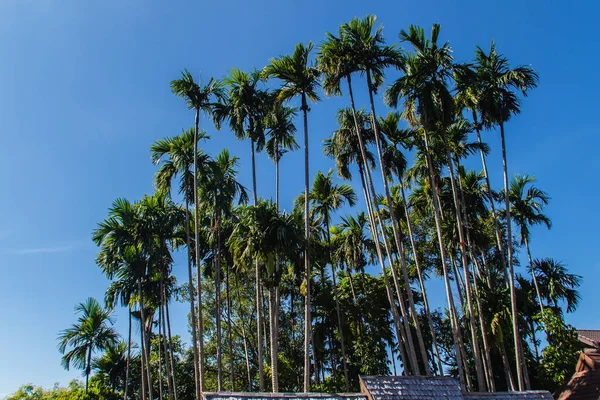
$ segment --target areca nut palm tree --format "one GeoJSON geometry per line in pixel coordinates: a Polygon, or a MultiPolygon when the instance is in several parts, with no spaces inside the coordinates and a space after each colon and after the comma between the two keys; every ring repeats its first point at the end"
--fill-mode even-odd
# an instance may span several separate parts
{"type": "Polygon", "coordinates": [[[304,382],[303,387],[305,393],[310,391],[310,341],[312,326],[310,303],[310,294],[311,269],[309,249],[310,244],[309,213],[309,188],[310,184],[309,171],[308,114],[309,109],[308,101],[318,102],[319,98],[317,91],[319,84],[320,71],[310,63],[310,53],[314,46],[311,41],[306,46],[301,43],[297,44],[292,55],[287,55],[272,59],[269,64],[263,70],[264,76],[276,78],[284,83],[278,91],[278,100],[285,101],[299,96],[301,100],[301,105],[300,109],[303,113],[304,131],[304,137],[305,185],[304,189],[305,201],[304,213],[305,245],[304,253],[305,265],[306,294],[305,301],[304,361],[304,382]]]}
{"type": "Polygon", "coordinates": [[[206,86],[202,86],[195,81],[192,75],[188,70],[184,70],[180,79],[171,81],[170,85],[173,93],[179,97],[183,98],[190,109],[195,110],[194,129],[194,153],[193,157],[194,165],[194,217],[195,247],[195,263],[197,270],[197,276],[198,282],[197,287],[198,307],[199,311],[198,326],[199,353],[198,362],[198,374],[196,378],[196,399],[200,400],[200,394],[204,389],[204,342],[202,320],[202,295],[200,282],[199,237],[199,207],[198,194],[199,166],[197,161],[200,115],[203,112],[208,115],[212,115],[215,108],[219,101],[224,95],[222,85],[220,82],[211,78],[206,86]]]}
{"type": "Polygon", "coordinates": [[[112,315],[112,310],[104,310],[98,301],[90,297],[84,302],[77,305],[75,309],[76,313],[79,314],[78,321],[70,327],[60,332],[58,338],[59,342],[58,349],[63,354],[62,361],[63,367],[68,370],[71,365],[82,370],[86,378],[86,394],[88,390],[89,377],[92,366],[92,356],[94,352],[105,350],[114,345],[118,342],[118,333],[112,328],[113,320],[112,315]]]}

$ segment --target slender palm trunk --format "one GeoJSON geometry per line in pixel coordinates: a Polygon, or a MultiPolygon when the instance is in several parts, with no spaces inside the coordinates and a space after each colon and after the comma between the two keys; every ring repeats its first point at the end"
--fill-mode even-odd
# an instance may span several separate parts
{"type": "Polygon", "coordinates": [[[507,226],[507,243],[509,278],[509,283],[511,302],[512,325],[516,359],[516,369],[518,385],[520,391],[525,390],[527,378],[524,373],[524,364],[525,362],[521,344],[520,334],[518,324],[518,316],[514,278],[514,270],[512,256],[512,233],[510,207],[509,190],[507,165],[504,126],[502,122],[500,126],[503,169],[505,202],[507,226]]]}
{"type": "MultiPolygon", "coordinates": [[[[488,387],[490,392],[495,392],[496,390],[494,377],[492,364],[491,359],[491,347],[489,343],[489,337],[487,329],[487,325],[484,318],[483,312],[483,308],[481,305],[479,290],[477,281],[477,277],[473,277],[473,282],[475,294],[475,298],[477,305],[478,317],[481,330],[481,334],[483,339],[484,355],[484,364],[487,376],[488,387]]],[[[477,263],[476,259],[472,254],[472,258],[476,264],[477,263]]]]}
{"type": "MultiPolygon", "coordinates": [[[[492,193],[485,155],[483,148],[480,148],[480,152],[486,185],[486,190],[494,224],[494,228],[498,250],[500,254],[501,265],[505,272],[507,269],[506,256],[504,250],[502,238],[495,208],[495,204],[492,193]]],[[[473,111],[473,119],[477,136],[478,143],[482,146],[482,143],[479,126],[477,119],[477,115],[475,111],[473,111]]]]}
{"type": "Polygon", "coordinates": [[[131,307],[129,304],[128,309],[128,347],[127,352],[126,371],[125,384],[124,395],[123,400],[127,400],[129,384],[130,369],[131,355],[131,345],[132,323],[132,318],[131,307]]]}
{"type": "MultiPolygon", "coordinates": [[[[373,95],[373,88],[371,78],[371,71],[367,69],[366,76],[370,102],[372,123],[375,133],[375,140],[381,174],[393,232],[396,246],[400,261],[404,283],[407,294],[410,311],[412,318],[412,323],[416,333],[423,364],[426,376],[431,376],[431,371],[429,365],[427,353],[424,342],[421,329],[416,312],[413,295],[407,270],[407,266],[402,237],[395,214],[386,173],[385,163],[382,154],[382,148],[379,127],[375,110],[373,95]]],[[[397,283],[398,279],[396,275],[395,269],[392,264],[393,278],[400,297],[399,285],[397,283]]],[[[415,366],[417,374],[420,374],[418,362],[415,366]]]]}
{"type": "Polygon", "coordinates": [[[223,387],[222,349],[221,308],[221,245],[220,228],[221,220],[219,211],[217,211],[216,226],[217,243],[215,267],[215,293],[216,335],[217,357],[217,391],[222,391],[223,387]]]}
{"type": "Polygon", "coordinates": [[[275,288],[270,286],[269,291],[269,309],[270,337],[271,353],[272,385],[272,392],[275,393],[279,392],[278,381],[278,354],[277,331],[276,324],[277,312],[276,310],[277,306],[275,288]]]}
{"type": "Polygon", "coordinates": [[[190,232],[190,220],[189,201],[186,194],[186,241],[188,252],[187,250],[188,272],[188,287],[190,299],[191,329],[192,327],[192,345],[194,360],[194,376],[196,400],[200,400],[199,371],[199,359],[198,350],[197,331],[195,299],[193,278],[190,232]]]}
{"type": "MultiPolygon", "coordinates": [[[[490,353],[490,348],[488,340],[487,328],[483,316],[483,312],[479,298],[479,294],[477,282],[477,276],[473,276],[473,286],[475,293],[475,300],[477,304],[478,316],[483,342],[483,365],[486,378],[487,387],[490,392],[495,392],[495,385],[490,353]]],[[[461,211],[464,218],[465,235],[470,256],[476,269],[479,270],[478,261],[474,254],[470,236],[470,225],[466,205],[462,180],[459,172],[458,177],[458,185],[461,207],[461,211]]],[[[460,168],[460,164],[457,158],[456,163],[460,168]]]]}
{"type": "Polygon", "coordinates": [[[540,307],[543,316],[544,310],[544,306],[543,306],[541,294],[539,286],[533,265],[533,263],[530,250],[529,241],[526,237],[525,240],[525,244],[529,263],[533,281],[535,286],[536,294],[540,307]]]}
{"type": "Polygon", "coordinates": [[[169,307],[168,301],[165,305],[165,309],[167,326],[168,337],[170,354],[170,363],[172,378],[173,390],[173,394],[174,400],[177,400],[177,388],[175,374],[174,360],[173,345],[171,330],[170,316],[169,307]]]}
{"type": "Polygon", "coordinates": [[[505,375],[506,380],[509,391],[516,391],[516,385],[513,378],[511,369],[506,352],[504,341],[501,341],[499,347],[503,364],[505,375]]]}
{"type": "MultiPolygon", "coordinates": [[[[143,362],[145,365],[148,388],[148,395],[151,400],[153,398],[152,387],[152,382],[150,368],[150,354],[149,350],[147,334],[146,329],[146,323],[145,312],[144,299],[141,282],[141,278],[138,278],[138,289],[140,304],[140,320],[142,339],[142,344],[143,362]]],[[[142,368],[142,374],[144,371],[142,368]]]]}
{"type": "MultiPolygon", "coordinates": [[[[386,289],[386,293],[391,311],[397,339],[399,345],[400,355],[405,373],[408,375],[410,371],[414,371],[412,364],[417,357],[408,357],[404,349],[403,344],[409,349],[411,348],[404,329],[399,317],[393,297],[389,280],[387,276],[376,223],[373,214],[373,209],[370,192],[366,183],[369,179],[368,164],[364,169],[362,161],[358,163],[361,176],[361,181],[363,188],[363,193],[367,210],[369,225],[376,248],[379,262],[382,269],[382,273],[384,277],[384,282],[386,289]]],[[[363,269],[363,291],[365,282],[363,269]]],[[[359,133],[359,141],[362,142],[362,137],[359,133]]],[[[388,252],[387,240],[384,239],[388,252]]],[[[361,327],[362,325],[362,314],[361,316],[361,327]]]]}
{"type": "Polygon", "coordinates": [[[141,396],[142,400],[146,400],[146,384],[145,363],[145,352],[144,347],[145,349],[144,341],[143,326],[141,323],[141,316],[140,319],[140,341],[141,351],[140,364],[141,392],[141,396]]]}
{"type": "MultiPolygon", "coordinates": [[[[339,301],[337,292],[336,273],[335,269],[335,265],[332,259],[331,250],[331,236],[330,231],[329,222],[327,219],[326,225],[329,259],[331,267],[332,280],[333,286],[333,293],[335,301],[338,326],[340,338],[340,342],[342,354],[342,361],[345,383],[345,389],[347,393],[350,391],[349,386],[349,380],[347,366],[344,335],[343,330],[342,320],[339,301]]],[[[334,354],[334,350],[332,345],[332,355],[334,354]]]]}
{"type": "Polygon", "coordinates": [[[280,178],[279,169],[279,165],[280,157],[278,151],[279,153],[279,148],[278,146],[276,150],[277,152],[276,156],[275,169],[276,178],[275,187],[275,191],[276,191],[275,195],[275,199],[277,210],[279,210],[279,182],[280,178]]]}
{"type": "MultiPolygon", "coordinates": [[[[365,176],[367,183],[365,195],[369,217],[369,221],[373,224],[372,229],[373,239],[378,249],[377,253],[379,258],[380,263],[384,273],[384,280],[386,283],[386,293],[391,296],[391,288],[387,287],[389,283],[385,269],[384,258],[379,243],[379,236],[373,215],[374,207],[380,220],[380,214],[377,202],[375,200],[371,201],[371,196],[377,196],[371,179],[365,152],[365,148],[361,132],[356,115],[356,107],[355,107],[350,74],[347,78],[349,93],[354,123],[359,145],[361,156],[361,162],[364,167],[365,176]]],[[[401,328],[400,321],[395,308],[395,303],[392,296],[390,300],[390,306],[392,310],[392,315],[397,326],[397,334],[399,342],[403,338],[410,356],[411,362],[407,360],[403,360],[404,367],[415,372],[419,365],[413,365],[414,360],[416,360],[416,355],[414,355],[414,348],[412,340],[408,341],[408,338],[403,334],[404,330],[401,328]]],[[[387,242],[382,223],[383,239],[387,246],[387,242]]],[[[409,322],[406,318],[404,322],[409,322]]],[[[410,332],[409,328],[406,332],[410,332]]]]}
{"type": "MultiPolygon", "coordinates": [[[[376,247],[378,257],[382,271],[382,275],[384,279],[384,284],[386,289],[386,293],[392,316],[398,342],[403,341],[409,353],[412,348],[412,342],[409,342],[406,336],[406,332],[403,328],[395,303],[391,287],[385,266],[384,259],[379,241],[379,237],[376,223],[372,211],[369,211],[369,224],[376,247]]],[[[416,356],[412,355],[410,357],[410,362],[406,354],[403,354],[402,346],[398,346],[401,350],[401,356],[405,371],[409,370],[415,372],[414,363],[416,360],[416,356]]],[[[384,242],[387,248],[387,241],[384,237],[384,242]]]]}
{"type": "Polygon", "coordinates": [[[433,204],[435,222],[441,261],[443,269],[444,280],[451,321],[455,322],[452,325],[452,331],[457,361],[457,366],[459,373],[459,380],[462,388],[466,389],[465,375],[469,374],[462,368],[461,341],[460,333],[452,292],[450,285],[448,270],[446,262],[446,251],[443,241],[439,200],[435,185],[435,174],[433,169],[433,165],[430,152],[428,136],[426,129],[424,131],[426,162],[429,170],[429,174],[433,204]]]}
{"type": "Polygon", "coordinates": [[[199,177],[198,162],[198,145],[199,123],[200,111],[197,107],[195,118],[194,145],[194,218],[195,222],[194,226],[195,240],[195,261],[197,272],[197,288],[198,310],[198,330],[199,352],[199,381],[197,393],[198,400],[200,399],[200,394],[204,389],[204,343],[203,328],[202,295],[201,281],[200,260],[199,225],[199,214],[198,183],[199,177]]]}
{"type": "Polygon", "coordinates": [[[479,391],[487,391],[487,388],[478,339],[476,328],[477,327],[473,310],[474,310],[471,287],[471,283],[468,261],[467,245],[464,233],[464,226],[461,209],[462,209],[458,194],[452,159],[450,149],[446,135],[442,133],[442,136],[446,152],[447,166],[449,172],[451,184],[459,237],[459,244],[461,256],[461,262],[463,270],[465,282],[465,290],[467,301],[470,331],[471,333],[471,341],[475,362],[476,374],[479,391]]]}
{"type": "MultiPolygon", "coordinates": [[[[163,368],[161,344],[162,338],[162,310],[159,305],[158,326],[158,341],[159,339],[158,348],[158,380],[159,396],[159,400],[163,400],[163,368]]],[[[161,298],[158,302],[162,302],[162,293],[161,298]]]]}
{"type": "MultiPolygon", "coordinates": [[[[258,260],[255,260],[255,273],[256,295],[257,321],[257,338],[259,385],[259,390],[264,393],[264,375],[263,360],[264,356],[263,351],[263,344],[262,327],[263,323],[262,314],[261,284],[259,264],[258,260]]],[[[256,207],[257,201],[257,185],[256,174],[255,151],[255,144],[253,139],[251,137],[251,151],[252,171],[253,193],[253,203],[256,207]]],[[[253,133],[253,123],[250,119],[250,132],[253,133]]]]}
{"type": "Polygon", "coordinates": [[[162,341],[165,358],[165,368],[167,380],[167,384],[168,396],[170,400],[173,400],[173,389],[171,377],[171,373],[169,361],[171,358],[169,355],[169,347],[166,338],[167,338],[167,334],[165,313],[164,308],[165,310],[166,299],[164,281],[163,275],[161,272],[161,297],[162,299],[160,304],[159,315],[162,331],[162,338],[159,333],[159,339],[162,341]]]}
{"type": "Polygon", "coordinates": [[[88,353],[86,362],[85,362],[86,382],[86,396],[88,393],[89,381],[89,377],[91,369],[91,360],[92,350],[92,346],[90,345],[88,349],[88,353]]]}
{"type": "Polygon", "coordinates": [[[232,317],[232,304],[230,284],[230,271],[227,265],[226,272],[226,291],[227,313],[228,335],[229,358],[230,366],[230,375],[231,391],[234,392],[235,390],[235,376],[234,371],[235,363],[234,365],[233,344],[232,317]]]}
{"type": "Polygon", "coordinates": [[[304,248],[306,293],[305,300],[305,318],[304,341],[304,382],[303,386],[305,394],[310,391],[310,350],[312,334],[311,303],[311,282],[310,245],[309,202],[309,154],[308,131],[308,120],[307,116],[308,110],[308,106],[305,92],[302,95],[302,106],[304,125],[304,155],[305,167],[304,176],[305,180],[304,201],[304,216],[305,244],[304,248]]]}
{"type": "Polygon", "coordinates": [[[438,374],[443,376],[444,374],[443,368],[438,346],[436,335],[430,310],[421,267],[413,235],[412,225],[408,208],[403,184],[401,179],[400,185],[401,193],[403,201],[407,225],[414,261],[415,263],[423,300],[424,310],[426,314],[432,339],[433,350],[437,361],[438,374]]]}

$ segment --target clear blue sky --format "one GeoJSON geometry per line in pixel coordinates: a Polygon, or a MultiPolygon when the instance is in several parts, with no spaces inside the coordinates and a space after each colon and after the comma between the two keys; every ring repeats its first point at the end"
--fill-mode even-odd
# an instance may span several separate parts
{"type": "MultiPolygon", "coordinates": [[[[134,200],[151,191],[155,168],[149,161],[149,145],[160,137],[177,134],[194,120],[182,101],[170,93],[169,84],[184,67],[204,78],[223,76],[233,65],[243,69],[262,68],[270,57],[291,52],[296,42],[321,41],[325,34],[351,18],[373,12],[385,26],[387,41],[396,43],[399,30],[415,23],[428,28],[433,21],[441,23],[443,40],[451,40],[457,60],[469,60],[475,45],[488,46],[492,38],[514,64],[531,64],[540,74],[541,84],[523,104],[523,113],[507,125],[509,172],[535,174],[538,185],[553,197],[547,212],[554,223],[553,230],[533,229],[532,249],[534,257],[549,256],[565,261],[572,271],[583,276],[581,307],[567,319],[579,328],[600,328],[600,294],[595,284],[600,270],[600,263],[593,249],[598,247],[597,180],[597,97],[598,36],[595,29],[599,7],[595,2],[523,1],[312,1],[180,1],[120,0],[98,1],[3,0],[0,4],[0,114],[2,196],[0,205],[0,398],[27,381],[47,386],[79,376],[77,371],[62,371],[55,335],[74,321],[73,306],[90,295],[102,299],[107,282],[94,264],[95,248],[89,237],[97,222],[103,219],[113,198],[120,196],[134,200]]],[[[334,112],[345,100],[327,99],[313,106],[309,117],[312,173],[333,167],[320,153],[320,141],[335,128],[334,112]]],[[[250,187],[249,144],[236,142],[228,131],[218,132],[205,125],[213,139],[205,145],[212,155],[226,146],[242,160],[241,180],[250,187]]],[[[302,189],[302,155],[298,152],[283,159],[282,202],[287,205],[302,189]]],[[[273,167],[263,154],[258,156],[259,196],[269,197],[273,192],[273,167]]],[[[502,184],[497,133],[484,134],[493,151],[489,159],[494,186],[502,184]]],[[[185,305],[173,310],[176,332],[185,333],[185,305]]],[[[125,313],[117,310],[118,326],[124,333],[125,313]]],[[[366,104],[364,87],[357,87],[359,104],[366,104]]],[[[174,269],[182,278],[185,266],[179,262],[174,269]]]]}

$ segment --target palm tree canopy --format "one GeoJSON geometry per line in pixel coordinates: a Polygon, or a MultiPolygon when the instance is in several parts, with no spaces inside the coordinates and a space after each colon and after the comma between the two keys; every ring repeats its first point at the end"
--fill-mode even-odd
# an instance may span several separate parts
{"type": "Polygon", "coordinates": [[[565,301],[567,304],[567,312],[571,312],[575,311],[581,298],[577,290],[581,281],[581,276],[574,274],[570,274],[564,264],[551,258],[545,258],[543,259],[537,259],[533,261],[533,271],[536,275],[537,280],[539,284],[542,297],[556,305],[560,301],[565,301]]]}
{"type": "Polygon", "coordinates": [[[118,335],[115,330],[110,326],[113,324],[112,310],[104,310],[98,301],[90,297],[85,302],[78,304],[75,308],[76,313],[79,314],[77,322],[70,327],[60,332],[58,338],[59,342],[58,347],[59,351],[63,354],[62,360],[62,364],[65,369],[69,370],[70,366],[84,370],[84,374],[89,373],[90,365],[86,364],[89,354],[99,350],[103,350],[117,343],[118,339],[118,335]]]}
{"type": "MultiPolygon", "coordinates": [[[[335,159],[336,163],[337,174],[344,179],[350,180],[352,177],[350,166],[355,163],[362,165],[362,160],[360,150],[360,145],[355,128],[352,109],[348,107],[338,110],[337,115],[338,129],[333,132],[332,136],[325,140],[323,152],[327,157],[335,159]]],[[[371,117],[361,109],[356,112],[358,125],[361,129],[362,138],[365,145],[374,143],[374,131],[371,126],[371,117]]],[[[365,155],[370,168],[374,168],[375,162],[373,153],[365,148],[365,155]]]]}
{"type": "Polygon", "coordinates": [[[221,100],[224,95],[223,87],[221,82],[212,78],[211,77],[207,85],[203,86],[194,81],[192,74],[186,68],[181,74],[181,78],[171,81],[170,85],[173,93],[179,97],[183,98],[190,109],[201,111],[212,117],[215,105],[221,100]],[[215,97],[217,101],[214,101],[215,97]]]}
{"type": "Polygon", "coordinates": [[[521,66],[511,69],[508,60],[496,51],[495,45],[492,40],[488,54],[478,46],[475,53],[475,85],[473,89],[476,103],[484,125],[489,128],[495,125],[508,121],[511,115],[520,113],[520,102],[514,91],[520,91],[525,97],[529,90],[537,87],[539,77],[535,70],[528,66],[521,66]]]}
{"type": "MultiPolygon", "coordinates": [[[[511,205],[510,211],[512,219],[520,229],[520,238],[522,246],[526,242],[530,241],[530,227],[536,225],[545,225],[549,230],[551,227],[551,221],[543,212],[544,207],[548,204],[550,198],[547,193],[533,186],[535,178],[527,174],[521,175],[516,174],[509,187],[509,198],[511,205]]],[[[499,195],[504,196],[504,190],[501,190],[499,195]]]]}
{"type": "MultiPolygon", "coordinates": [[[[264,78],[273,77],[283,81],[283,86],[277,93],[278,101],[286,101],[296,96],[301,95],[314,102],[319,101],[318,89],[320,73],[319,69],[310,64],[310,53],[314,47],[311,41],[306,46],[301,43],[297,44],[292,54],[270,59],[270,63],[262,71],[264,78]]],[[[304,103],[302,107],[308,107],[304,103]]]]}
{"type": "Polygon", "coordinates": [[[351,51],[351,56],[358,67],[360,71],[367,72],[371,76],[372,89],[376,92],[383,83],[385,69],[393,66],[396,67],[400,65],[402,61],[402,53],[393,46],[386,46],[383,34],[383,26],[380,25],[376,27],[376,15],[368,15],[363,18],[355,18],[342,26],[342,30],[346,33],[351,51]]]}
{"type": "MultiPolygon", "coordinates": [[[[154,164],[160,165],[159,169],[156,174],[154,182],[157,190],[165,193],[169,196],[171,196],[173,182],[179,178],[179,193],[185,195],[189,202],[193,202],[194,152],[194,127],[186,130],[180,135],[173,137],[170,136],[163,139],[158,140],[151,145],[151,159],[154,164]]],[[[199,170],[203,171],[210,157],[204,151],[200,149],[197,154],[197,162],[199,170]]],[[[198,141],[210,138],[205,131],[200,131],[197,137],[198,141]]]]}
{"type": "Polygon", "coordinates": [[[296,115],[296,109],[286,106],[276,101],[273,107],[266,116],[265,124],[267,129],[267,140],[265,144],[267,156],[277,163],[286,152],[298,150],[299,146],[295,138],[296,128],[293,121],[296,115]]]}
{"type": "Polygon", "coordinates": [[[452,77],[453,65],[452,51],[448,42],[438,46],[440,24],[433,24],[430,39],[426,39],[423,29],[413,25],[409,26],[408,31],[402,30],[400,34],[400,40],[411,44],[414,52],[403,56],[400,67],[404,75],[398,79],[385,91],[385,102],[392,107],[397,107],[400,99],[404,99],[404,109],[401,115],[413,125],[422,124],[426,129],[431,130],[437,122],[446,125],[454,118],[454,99],[448,87],[448,80],[452,77]]]}

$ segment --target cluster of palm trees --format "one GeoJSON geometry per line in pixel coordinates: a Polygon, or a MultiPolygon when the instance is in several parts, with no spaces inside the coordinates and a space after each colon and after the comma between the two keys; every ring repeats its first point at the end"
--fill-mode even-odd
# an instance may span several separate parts
{"type": "Polygon", "coordinates": [[[409,49],[387,44],[374,15],[344,23],[337,33],[329,33],[315,52],[312,44],[298,44],[292,54],[272,59],[264,69],[247,72],[234,68],[222,79],[199,84],[187,70],[170,87],[194,112],[194,126],[179,135],[156,141],[151,147],[152,161],[159,166],[155,179],[156,193],[134,203],[118,198],[92,236],[100,248],[97,262],[111,282],[106,298],[109,308],[118,303],[129,308],[130,326],[127,350],[131,351],[131,318],[140,322],[138,386],[142,398],[178,397],[177,363],[189,363],[197,400],[205,390],[350,390],[357,387],[357,375],[394,373],[457,376],[464,390],[493,391],[498,389],[525,390],[535,386],[542,359],[536,334],[545,328],[537,313],[560,314],[563,300],[570,312],[577,306],[579,278],[552,259],[532,259],[530,248],[532,226],[551,222],[542,212],[550,197],[533,185],[533,177],[517,175],[510,185],[506,154],[505,124],[520,111],[520,97],[537,86],[538,76],[529,66],[513,68],[492,44],[487,52],[477,47],[473,62],[456,63],[449,43],[439,42],[440,25],[434,24],[429,36],[416,25],[400,32],[399,38],[409,49]],[[363,208],[358,214],[339,215],[340,210],[355,206],[359,198],[350,184],[336,184],[333,171],[317,172],[311,185],[309,162],[309,111],[321,98],[321,92],[326,96],[348,95],[349,105],[337,112],[338,128],[322,143],[325,156],[333,160],[338,177],[349,182],[358,172],[363,208]],[[250,142],[252,167],[251,206],[248,191],[237,179],[239,160],[226,150],[213,157],[199,148],[208,135],[199,129],[200,118],[208,118],[218,131],[227,126],[238,139],[250,142]],[[305,189],[289,212],[279,202],[280,163],[286,152],[298,150],[295,120],[302,115],[305,189]],[[176,298],[189,301],[191,341],[189,360],[174,354],[168,303],[176,298]],[[493,190],[485,158],[491,149],[481,140],[483,131],[500,131],[504,188],[493,190]],[[264,150],[275,165],[275,202],[258,197],[255,156],[264,150]],[[433,275],[441,276],[448,303],[443,312],[432,310],[424,282],[433,275]],[[174,251],[187,253],[187,282],[179,287],[172,272],[174,251]],[[368,110],[357,107],[352,78],[365,79],[368,98],[368,110]],[[515,272],[518,248],[525,246],[529,268],[523,277],[515,272]],[[472,155],[481,156],[482,172],[465,170],[463,160],[472,155]],[[375,98],[379,93],[390,110],[384,117],[377,113],[375,98]],[[158,373],[152,362],[152,338],[159,338],[158,373]],[[400,77],[384,88],[385,73],[399,70],[400,77]],[[404,156],[414,156],[412,167],[404,156]],[[512,239],[517,227],[520,240],[512,239]]]}

